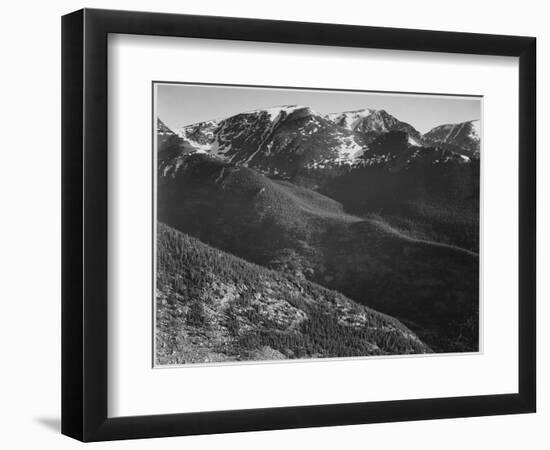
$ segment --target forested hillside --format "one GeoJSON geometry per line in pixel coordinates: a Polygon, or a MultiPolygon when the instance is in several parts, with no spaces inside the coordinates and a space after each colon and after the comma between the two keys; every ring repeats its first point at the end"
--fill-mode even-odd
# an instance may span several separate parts
{"type": "Polygon", "coordinates": [[[157,305],[156,364],[174,364],[221,361],[380,355],[389,354],[425,353],[432,351],[406,327],[397,320],[355,303],[341,294],[294,276],[267,269],[208,246],[159,222],[157,233],[157,305]]]}

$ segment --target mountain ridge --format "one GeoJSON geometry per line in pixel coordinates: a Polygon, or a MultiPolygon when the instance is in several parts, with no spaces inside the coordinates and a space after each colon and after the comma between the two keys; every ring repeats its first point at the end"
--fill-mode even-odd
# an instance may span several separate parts
{"type": "MultiPolygon", "coordinates": [[[[448,152],[468,158],[479,158],[479,127],[471,125],[477,120],[438,126],[423,134],[407,123],[399,120],[384,110],[366,108],[349,111],[320,114],[305,105],[283,105],[269,108],[262,108],[233,115],[227,118],[200,122],[178,128],[174,133],[181,141],[181,146],[191,152],[208,153],[237,164],[253,167],[270,175],[291,178],[296,175],[296,170],[359,165],[369,160],[370,146],[388,133],[401,132],[406,133],[409,146],[422,147],[441,147],[448,152]]],[[[376,160],[372,159],[367,164],[371,164],[376,160]]]]}
{"type": "Polygon", "coordinates": [[[481,123],[479,119],[455,123],[445,124],[435,127],[430,130],[422,136],[422,141],[430,145],[444,145],[461,148],[466,151],[469,156],[479,157],[480,147],[481,123]]]}

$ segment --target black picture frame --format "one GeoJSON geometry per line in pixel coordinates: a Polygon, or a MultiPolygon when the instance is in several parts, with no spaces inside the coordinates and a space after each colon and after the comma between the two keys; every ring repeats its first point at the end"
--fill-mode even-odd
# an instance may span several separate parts
{"type": "Polygon", "coordinates": [[[536,38],[528,37],[447,32],[234,18],[84,9],[62,17],[62,433],[83,441],[91,441],[341,425],[535,412],[536,402],[536,38]],[[109,33],[183,37],[438,52],[512,56],[519,57],[519,286],[518,297],[519,319],[519,387],[517,393],[463,397],[339,404],[108,418],[107,413],[108,386],[107,379],[107,193],[107,37],[109,33]]]}

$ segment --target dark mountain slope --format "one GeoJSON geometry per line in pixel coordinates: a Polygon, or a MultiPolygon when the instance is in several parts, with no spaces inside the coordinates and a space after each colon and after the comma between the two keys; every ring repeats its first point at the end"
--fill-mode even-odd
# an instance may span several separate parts
{"type": "Polygon", "coordinates": [[[336,171],[308,170],[292,181],[308,186],[314,186],[317,191],[340,202],[348,212],[364,217],[374,214],[382,216],[393,225],[418,237],[464,247],[477,253],[479,244],[479,159],[470,158],[442,147],[424,147],[413,144],[405,132],[391,131],[376,138],[361,158],[362,163],[336,171]]]}
{"type": "Polygon", "coordinates": [[[192,235],[209,244],[261,265],[278,269],[338,290],[356,301],[396,316],[405,321],[436,351],[477,350],[477,323],[476,318],[478,301],[478,259],[476,254],[456,247],[452,244],[443,245],[393,227],[381,217],[370,214],[360,217],[345,213],[342,204],[313,191],[282,181],[274,181],[248,168],[230,165],[205,155],[193,155],[181,158],[172,166],[159,166],[158,205],[158,219],[177,229],[192,235]]]}
{"type": "Polygon", "coordinates": [[[354,299],[402,320],[437,352],[459,351],[476,351],[478,347],[478,298],[479,262],[477,254],[456,246],[412,238],[394,229],[387,221],[374,218],[351,224],[346,228],[340,227],[330,227],[325,238],[324,257],[325,264],[320,283],[342,292],[354,299]]]}
{"type": "Polygon", "coordinates": [[[380,355],[389,354],[423,353],[431,351],[413,333],[396,320],[353,302],[342,295],[306,281],[252,264],[204,244],[159,222],[157,232],[157,323],[156,346],[157,364],[176,364],[219,361],[380,355]]]}
{"type": "Polygon", "coordinates": [[[451,166],[436,168],[432,166],[418,167],[404,172],[394,173],[382,171],[371,167],[357,168],[329,181],[320,188],[320,192],[340,202],[349,212],[362,217],[367,217],[374,214],[383,218],[395,227],[418,238],[436,241],[462,247],[477,253],[479,246],[479,163],[466,166],[451,166]]]}

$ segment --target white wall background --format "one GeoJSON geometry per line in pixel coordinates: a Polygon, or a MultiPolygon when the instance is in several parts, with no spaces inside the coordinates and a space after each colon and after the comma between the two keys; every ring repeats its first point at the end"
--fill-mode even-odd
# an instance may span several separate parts
{"type": "Polygon", "coordinates": [[[3,137],[0,172],[2,214],[0,240],[0,270],[2,310],[0,317],[0,342],[3,359],[0,374],[0,443],[5,448],[72,448],[82,445],[59,434],[60,400],[60,52],[60,15],[82,7],[149,10],[183,13],[342,23],[536,36],[538,40],[539,212],[539,378],[539,413],[530,415],[416,422],[164,439],[95,444],[94,448],[167,448],[228,449],[257,448],[269,449],[314,447],[321,450],[343,446],[376,448],[439,449],[487,448],[510,449],[547,449],[550,445],[550,390],[544,380],[550,376],[549,329],[543,325],[550,317],[550,309],[545,299],[550,291],[549,277],[543,278],[549,269],[550,235],[541,233],[550,226],[549,206],[542,204],[549,194],[550,182],[542,178],[550,169],[550,156],[541,150],[550,142],[545,131],[544,107],[549,105],[550,33],[548,26],[549,11],[543,2],[534,0],[489,2],[466,0],[450,2],[424,0],[381,2],[341,0],[334,2],[283,0],[268,2],[249,0],[210,0],[206,2],[123,0],[75,2],[67,1],[45,2],[19,0],[4,4],[0,18],[1,78],[0,111],[3,137]]]}

